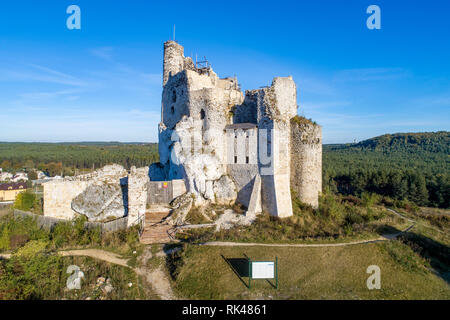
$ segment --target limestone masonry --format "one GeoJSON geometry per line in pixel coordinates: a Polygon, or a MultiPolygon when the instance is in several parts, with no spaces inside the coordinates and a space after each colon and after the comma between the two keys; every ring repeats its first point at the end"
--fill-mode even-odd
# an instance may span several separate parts
{"type": "Polygon", "coordinates": [[[196,63],[189,57],[184,57],[184,48],[175,41],[167,41],[164,46],[163,83],[161,118],[159,126],[159,148],[160,162],[145,168],[132,168],[130,173],[118,165],[108,166],[89,175],[68,178],[44,183],[44,215],[70,219],[77,214],[86,215],[90,220],[97,221],[128,216],[128,225],[134,225],[145,212],[147,204],[167,203],[185,193],[190,194],[194,205],[199,206],[215,203],[228,205],[238,202],[248,208],[247,215],[252,216],[264,211],[279,217],[292,216],[291,188],[303,202],[318,207],[318,197],[322,187],[322,132],[318,125],[297,116],[297,90],[292,77],[275,77],[270,87],[242,92],[236,78],[218,78],[208,63],[196,63]]]}

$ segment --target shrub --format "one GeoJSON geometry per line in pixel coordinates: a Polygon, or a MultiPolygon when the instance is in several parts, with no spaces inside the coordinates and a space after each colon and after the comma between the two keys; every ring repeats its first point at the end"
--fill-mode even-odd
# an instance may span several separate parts
{"type": "Polygon", "coordinates": [[[348,196],[346,196],[342,197],[342,201],[345,203],[351,204],[354,205],[361,205],[362,201],[357,197],[350,195],[348,196]]]}
{"type": "Polygon", "coordinates": [[[96,245],[101,244],[102,238],[100,228],[87,228],[85,225],[87,218],[81,215],[76,217],[70,222],[61,222],[55,225],[52,230],[51,235],[52,241],[55,247],[58,248],[65,246],[88,245],[96,245]]]}
{"type": "Polygon", "coordinates": [[[29,240],[29,236],[25,234],[20,234],[18,235],[12,235],[9,240],[10,242],[10,247],[13,251],[14,250],[26,244],[29,240]]]}
{"type": "Polygon", "coordinates": [[[356,224],[360,224],[364,222],[364,218],[360,215],[354,212],[350,212],[348,213],[347,213],[345,218],[345,222],[350,225],[356,224]]]}
{"type": "Polygon", "coordinates": [[[35,220],[31,217],[19,218],[14,218],[13,216],[9,216],[0,220],[0,251],[4,251],[18,248],[29,240],[37,240],[41,239],[46,240],[49,238],[48,232],[38,227],[35,220]]]}
{"type": "Polygon", "coordinates": [[[335,196],[330,193],[327,193],[319,197],[319,208],[318,213],[322,216],[326,217],[327,218],[338,219],[342,218],[344,210],[344,207],[339,200],[335,196]]]}
{"type": "Polygon", "coordinates": [[[374,193],[370,193],[364,192],[363,194],[362,192],[361,198],[362,204],[366,207],[371,207],[379,203],[381,198],[378,194],[374,193]]]}
{"type": "Polygon", "coordinates": [[[32,240],[22,247],[18,249],[15,255],[20,257],[31,258],[39,254],[43,253],[48,245],[48,241],[42,240],[32,240]]]}
{"type": "Polygon", "coordinates": [[[419,207],[415,204],[407,200],[395,200],[394,203],[394,207],[402,209],[410,213],[416,213],[419,211],[419,207]]]}
{"type": "Polygon", "coordinates": [[[28,211],[35,207],[36,203],[36,195],[29,191],[24,191],[26,192],[22,192],[17,195],[14,204],[14,208],[19,210],[28,211]]]}

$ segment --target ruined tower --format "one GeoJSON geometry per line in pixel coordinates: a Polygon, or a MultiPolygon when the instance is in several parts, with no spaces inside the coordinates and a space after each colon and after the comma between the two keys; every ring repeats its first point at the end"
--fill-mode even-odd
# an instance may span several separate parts
{"type": "Polygon", "coordinates": [[[320,126],[309,120],[295,116],[291,121],[291,187],[302,202],[310,205],[314,208],[318,208],[318,196],[322,190],[322,130],[320,126]]]}

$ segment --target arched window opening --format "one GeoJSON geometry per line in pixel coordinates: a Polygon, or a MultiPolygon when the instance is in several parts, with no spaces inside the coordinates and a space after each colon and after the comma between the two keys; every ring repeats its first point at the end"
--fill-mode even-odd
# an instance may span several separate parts
{"type": "Polygon", "coordinates": [[[205,118],[205,111],[202,109],[200,113],[200,116],[202,120],[205,118]]]}
{"type": "Polygon", "coordinates": [[[175,108],[174,110],[174,106],[172,106],[171,109],[171,113],[174,114],[175,108]]]}

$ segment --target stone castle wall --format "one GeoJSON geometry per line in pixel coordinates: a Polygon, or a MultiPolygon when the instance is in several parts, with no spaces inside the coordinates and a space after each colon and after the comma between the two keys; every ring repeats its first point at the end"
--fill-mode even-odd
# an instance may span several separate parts
{"type": "MultiPolygon", "coordinates": [[[[290,188],[290,119],[297,114],[296,87],[292,77],[278,77],[273,80],[271,87],[261,89],[257,94],[258,130],[267,130],[268,136],[267,149],[271,156],[271,162],[269,166],[261,162],[260,172],[262,184],[261,188],[262,194],[262,208],[271,214],[280,217],[287,217],[293,215],[290,188]]],[[[259,148],[264,147],[265,143],[260,143],[259,148]]]]}
{"type": "Polygon", "coordinates": [[[44,215],[50,217],[71,220],[76,216],[76,212],[72,209],[71,204],[73,199],[84,191],[93,181],[78,181],[56,180],[54,181],[50,181],[43,184],[44,211],[44,215]]]}
{"type": "Polygon", "coordinates": [[[318,197],[322,190],[322,130],[320,126],[302,118],[298,117],[291,121],[291,188],[294,190],[301,201],[315,208],[318,208],[318,197]]]}

